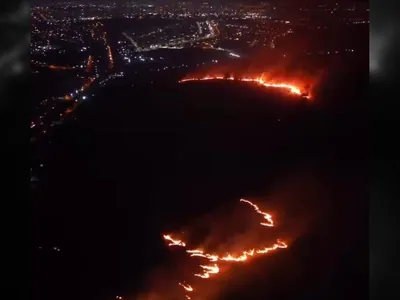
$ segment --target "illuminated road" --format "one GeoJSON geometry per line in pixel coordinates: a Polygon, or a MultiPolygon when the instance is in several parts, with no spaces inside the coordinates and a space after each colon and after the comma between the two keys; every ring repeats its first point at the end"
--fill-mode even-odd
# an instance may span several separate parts
{"type": "Polygon", "coordinates": [[[122,34],[129,40],[139,53],[140,52],[142,51],[142,50],[136,42],[129,36],[124,32],[122,34]]]}
{"type": "MultiPolygon", "coordinates": [[[[142,48],[128,35],[124,32],[122,33],[132,44],[138,52],[143,52],[150,51],[158,49],[182,49],[184,44],[193,43],[210,39],[217,37],[220,33],[220,32],[216,24],[212,21],[206,21],[208,28],[210,33],[204,36],[196,38],[188,39],[179,39],[171,40],[165,45],[152,45],[148,48],[142,48]]],[[[201,27],[199,21],[197,23],[199,30],[199,35],[203,34],[203,31],[201,27]]]]}

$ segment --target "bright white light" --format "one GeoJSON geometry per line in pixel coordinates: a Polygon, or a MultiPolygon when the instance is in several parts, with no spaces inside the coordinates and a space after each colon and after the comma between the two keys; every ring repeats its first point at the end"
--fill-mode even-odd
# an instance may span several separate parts
{"type": "Polygon", "coordinates": [[[86,96],[82,96],[82,99],[85,100],[86,98],[86,96]]]}

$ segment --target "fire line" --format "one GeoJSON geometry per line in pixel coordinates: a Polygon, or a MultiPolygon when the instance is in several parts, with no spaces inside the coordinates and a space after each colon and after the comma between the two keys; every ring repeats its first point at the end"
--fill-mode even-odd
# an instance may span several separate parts
{"type": "Polygon", "coordinates": [[[310,97],[298,87],[294,85],[286,83],[280,82],[270,82],[265,80],[262,76],[253,78],[249,77],[235,78],[236,77],[213,76],[205,76],[207,77],[193,78],[185,78],[179,81],[179,83],[194,81],[220,80],[227,80],[231,81],[235,80],[245,82],[251,82],[259,84],[264,87],[269,88],[278,88],[287,90],[289,93],[301,96],[309,99],[310,97]]]}
{"type": "MultiPolygon", "coordinates": [[[[207,279],[219,273],[220,269],[217,262],[221,261],[230,262],[243,262],[254,256],[264,254],[278,250],[278,249],[287,248],[287,244],[284,242],[278,239],[275,243],[267,247],[255,248],[242,251],[239,255],[235,254],[227,253],[223,255],[206,253],[203,249],[187,249],[186,252],[191,257],[199,257],[208,260],[209,264],[200,264],[199,266],[200,272],[192,274],[195,276],[203,279],[207,279]]],[[[264,221],[260,223],[261,226],[270,227],[274,227],[274,223],[271,215],[263,211],[256,205],[249,201],[244,199],[240,199],[240,202],[250,205],[256,212],[258,214],[262,216],[264,221]]],[[[168,242],[168,246],[173,247],[173,246],[186,247],[186,243],[179,239],[171,237],[171,235],[163,235],[164,240],[168,242]]],[[[187,295],[186,292],[192,292],[196,290],[191,285],[180,282],[178,283],[184,290],[186,299],[191,299],[191,296],[187,295]]]]}

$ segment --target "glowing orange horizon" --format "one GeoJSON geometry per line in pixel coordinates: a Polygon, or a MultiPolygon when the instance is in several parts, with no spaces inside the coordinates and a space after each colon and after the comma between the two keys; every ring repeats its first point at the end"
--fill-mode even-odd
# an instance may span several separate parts
{"type": "MultiPolygon", "coordinates": [[[[246,82],[253,82],[261,85],[267,88],[279,88],[288,90],[290,93],[301,96],[304,96],[304,92],[301,91],[303,90],[296,85],[282,82],[272,82],[265,79],[261,76],[257,77],[241,77],[237,78],[233,77],[217,76],[206,76],[202,77],[185,78],[179,81],[179,83],[194,81],[218,80],[234,80],[246,82]]],[[[304,97],[309,98],[309,95],[304,97]]]]}
{"type": "MultiPolygon", "coordinates": [[[[210,262],[210,264],[204,265],[198,265],[202,272],[193,274],[195,276],[200,278],[207,279],[214,275],[219,273],[220,271],[217,261],[236,262],[243,262],[254,256],[268,253],[279,249],[288,247],[286,243],[278,239],[274,244],[268,247],[255,248],[243,251],[238,255],[227,253],[223,255],[214,254],[210,254],[201,249],[190,249],[186,250],[186,253],[190,254],[190,257],[198,257],[206,259],[210,262]]],[[[270,214],[264,212],[256,205],[249,201],[244,199],[240,199],[240,202],[249,204],[258,214],[262,215],[267,222],[261,222],[260,225],[270,227],[274,227],[274,223],[270,214]]],[[[164,239],[169,242],[168,246],[175,246],[186,247],[186,243],[179,239],[171,237],[171,235],[163,235],[164,239]]],[[[179,285],[187,292],[191,292],[195,289],[190,285],[180,282],[179,285]]],[[[191,299],[186,293],[185,295],[186,299],[191,299]]]]}

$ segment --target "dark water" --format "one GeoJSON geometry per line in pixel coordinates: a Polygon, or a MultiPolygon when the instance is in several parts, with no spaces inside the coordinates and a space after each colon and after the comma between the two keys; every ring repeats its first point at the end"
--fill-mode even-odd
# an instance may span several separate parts
{"type": "Polygon", "coordinates": [[[162,242],[160,234],[186,228],[206,214],[228,208],[244,197],[257,200],[274,208],[282,217],[282,233],[292,241],[290,249],[275,255],[273,260],[261,261],[250,268],[237,270],[237,275],[222,283],[219,299],[284,299],[317,297],[322,299],[342,299],[358,293],[367,278],[363,264],[367,262],[362,252],[365,245],[367,195],[362,194],[366,189],[364,120],[354,98],[339,99],[338,103],[349,102],[333,109],[331,104],[306,103],[272,92],[266,93],[248,85],[229,83],[198,83],[194,84],[111,89],[78,109],[76,121],[68,123],[58,129],[47,146],[46,171],[34,208],[36,222],[35,239],[40,244],[57,245],[63,250],[51,257],[38,251],[40,270],[37,277],[37,292],[41,299],[52,298],[57,292],[57,298],[100,299],[122,294],[133,294],[141,289],[150,271],[168,262],[170,257],[162,242]]]}

